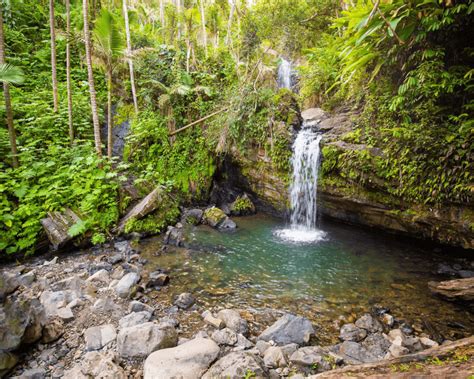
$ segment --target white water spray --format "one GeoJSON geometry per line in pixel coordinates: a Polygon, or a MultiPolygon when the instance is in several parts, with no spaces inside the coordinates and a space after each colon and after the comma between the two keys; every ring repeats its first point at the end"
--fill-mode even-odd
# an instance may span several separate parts
{"type": "Polygon", "coordinates": [[[283,58],[282,59],[278,68],[278,84],[279,88],[284,88],[291,89],[292,87],[291,75],[292,71],[292,67],[291,63],[283,58]]]}
{"type": "Polygon", "coordinates": [[[276,232],[279,237],[287,241],[308,243],[318,241],[324,239],[325,233],[317,228],[317,221],[318,217],[317,206],[317,191],[318,177],[320,162],[320,143],[322,136],[320,133],[313,131],[311,127],[304,124],[302,129],[298,134],[293,145],[293,151],[292,162],[293,170],[292,183],[290,189],[290,198],[291,208],[290,227],[276,232]]]}

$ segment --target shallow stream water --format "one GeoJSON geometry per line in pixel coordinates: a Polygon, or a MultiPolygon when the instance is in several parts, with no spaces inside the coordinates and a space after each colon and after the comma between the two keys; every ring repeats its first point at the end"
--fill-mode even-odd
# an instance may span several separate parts
{"type": "Polygon", "coordinates": [[[442,280],[447,278],[436,274],[439,264],[461,262],[465,265],[471,263],[465,258],[453,257],[442,251],[434,252],[434,248],[423,247],[420,243],[386,235],[375,230],[367,230],[341,224],[323,222],[322,228],[326,234],[325,240],[310,244],[296,244],[282,240],[274,233],[285,226],[281,220],[264,215],[235,218],[238,228],[235,232],[220,232],[206,226],[191,227],[186,235],[190,249],[172,249],[155,256],[161,245],[157,239],[142,241],[143,253],[152,265],[169,271],[171,278],[169,297],[185,291],[193,293],[203,307],[228,307],[244,309],[260,309],[269,308],[287,311],[308,317],[316,324],[327,338],[336,336],[335,321],[343,315],[346,323],[377,306],[388,307],[396,318],[403,319],[429,333],[432,326],[448,340],[470,335],[474,330],[474,317],[467,309],[453,305],[432,295],[426,284],[431,280],[442,280]]]}

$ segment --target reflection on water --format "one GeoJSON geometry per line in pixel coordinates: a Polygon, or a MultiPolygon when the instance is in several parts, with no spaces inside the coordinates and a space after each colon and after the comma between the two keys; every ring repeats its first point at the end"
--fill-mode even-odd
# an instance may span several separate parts
{"type": "Polygon", "coordinates": [[[435,275],[437,265],[447,259],[445,255],[433,253],[431,249],[416,246],[413,242],[382,236],[377,232],[370,232],[339,224],[323,224],[322,228],[327,234],[323,240],[313,244],[298,244],[283,241],[273,233],[283,226],[280,220],[261,215],[237,218],[238,230],[230,233],[223,233],[202,225],[188,230],[188,240],[193,249],[173,249],[157,257],[150,253],[158,251],[158,241],[153,239],[143,242],[144,253],[153,265],[170,271],[172,280],[170,290],[174,295],[184,291],[193,292],[203,306],[210,307],[215,305],[238,308],[276,308],[307,316],[326,331],[341,314],[348,320],[376,305],[388,307],[395,316],[424,327],[427,320],[448,338],[458,338],[471,334],[474,329],[474,319],[466,309],[456,307],[431,295],[427,286],[427,281],[444,279],[435,275]],[[451,327],[460,322],[466,329],[451,327]]]}

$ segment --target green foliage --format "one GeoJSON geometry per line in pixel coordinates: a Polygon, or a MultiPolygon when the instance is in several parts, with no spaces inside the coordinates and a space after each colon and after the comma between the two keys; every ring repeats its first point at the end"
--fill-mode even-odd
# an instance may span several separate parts
{"type": "Polygon", "coordinates": [[[22,70],[21,69],[10,64],[0,64],[0,81],[3,82],[15,84],[22,84],[24,80],[24,74],[22,70]]]}

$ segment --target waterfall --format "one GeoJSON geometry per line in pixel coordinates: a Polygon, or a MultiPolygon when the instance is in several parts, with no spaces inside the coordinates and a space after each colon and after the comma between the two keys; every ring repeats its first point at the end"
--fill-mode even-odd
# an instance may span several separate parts
{"type": "Polygon", "coordinates": [[[278,84],[279,88],[284,88],[291,89],[292,87],[292,82],[291,78],[292,72],[292,67],[291,62],[288,61],[281,57],[281,61],[278,68],[278,84]]]}
{"type": "Polygon", "coordinates": [[[317,207],[317,192],[318,176],[320,164],[320,142],[322,137],[321,133],[314,131],[311,126],[304,124],[301,130],[298,134],[293,144],[292,166],[293,168],[292,183],[290,187],[290,227],[288,228],[276,231],[276,235],[285,240],[295,242],[304,242],[306,243],[319,241],[324,238],[325,233],[317,228],[317,220],[318,216],[317,207]]]}

